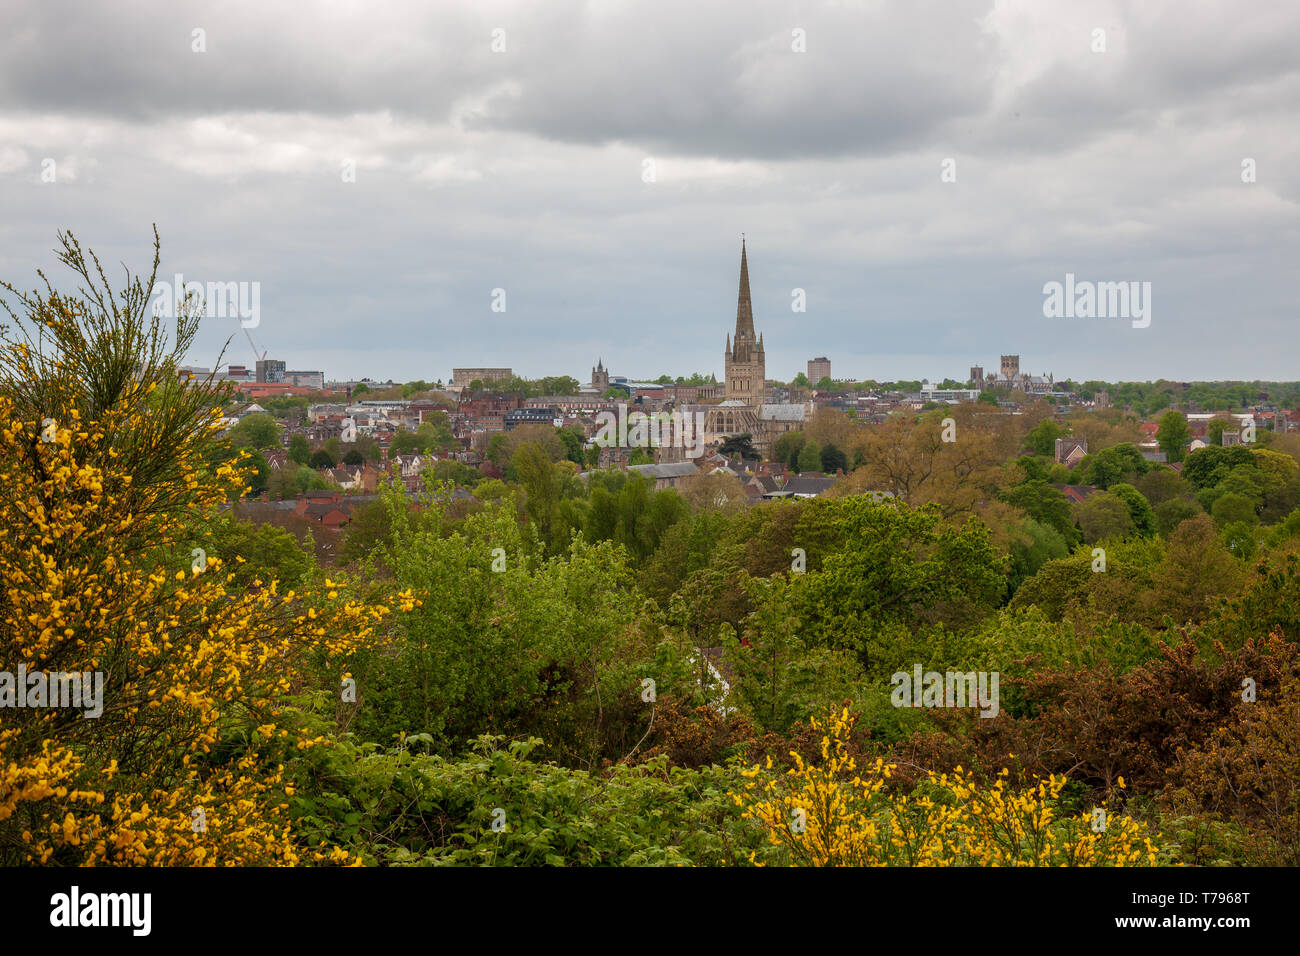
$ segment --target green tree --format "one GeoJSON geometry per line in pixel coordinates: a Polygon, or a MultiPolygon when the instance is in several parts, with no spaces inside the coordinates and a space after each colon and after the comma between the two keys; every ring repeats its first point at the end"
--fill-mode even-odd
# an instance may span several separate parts
{"type": "MultiPolygon", "coordinates": [[[[806,573],[796,576],[792,611],[803,620],[808,638],[821,645],[853,651],[870,675],[883,678],[898,668],[898,640],[925,642],[918,632],[941,622],[955,629],[968,626],[991,612],[1006,590],[1005,565],[989,541],[989,529],[974,518],[961,527],[945,526],[935,505],[917,509],[860,495],[831,499],[817,498],[797,506],[801,518],[795,539],[810,557],[825,554],[819,562],[810,562],[806,573]]],[[[789,563],[789,549],[775,556],[789,563]]]]}
{"type": "Polygon", "coordinates": [[[1222,532],[1223,544],[1227,551],[1242,562],[1249,562],[1255,555],[1258,543],[1256,536],[1256,529],[1253,523],[1245,521],[1235,521],[1224,525],[1222,532]]]}
{"type": "Polygon", "coordinates": [[[209,555],[222,558],[226,572],[238,587],[247,588],[259,579],[265,581],[278,580],[285,589],[299,587],[314,565],[312,556],[306,553],[292,534],[270,524],[256,524],[240,520],[226,513],[207,523],[194,538],[194,545],[203,547],[209,555]]]}
{"type": "Polygon", "coordinates": [[[1183,461],[1187,446],[1190,441],[1190,431],[1185,416],[1175,411],[1170,411],[1161,417],[1156,434],[1156,438],[1162,451],[1166,454],[1167,460],[1171,463],[1183,461]]]}
{"type": "Polygon", "coordinates": [[[294,433],[290,438],[288,449],[288,459],[297,464],[307,464],[310,458],[311,452],[310,444],[306,436],[300,433],[294,433]]]}
{"type": "Polygon", "coordinates": [[[844,452],[832,443],[828,443],[820,452],[820,459],[821,471],[830,475],[835,475],[839,469],[847,473],[850,469],[848,459],[844,452]]]}
{"type": "Polygon", "coordinates": [[[1055,456],[1055,443],[1058,438],[1066,437],[1067,431],[1063,429],[1053,420],[1049,418],[1042,421],[1027,433],[1023,447],[1036,455],[1050,457],[1055,456]]]}
{"type": "Polygon", "coordinates": [[[582,467],[586,461],[583,447],[584,439],[582,432],[574,428],[561,428],[556,430],[560,439],[564,445],[567,459],[582,467]]]}
{"type": "Polygon", "coordinates": [[[336,464],[335,460],[328,451],[322,448],[314,452],[311,456],[308,463],[311,469],[319,469],[334,468],[336,464]]]}
{"type": "Polygon", "coordinates": [[[797,464],[798,455],[804,444],[806,439],[801,431],[792,431],[784,433],[777,438],[773,445],[772,460],[785,463],[793,469],[797,464]]]}
{"type": "Polygon", "coordinates": [[[1203,621],[1219,598],[1231,596],[1239,590],[1242,582],[1242,570],[1216,532],[1213,522],[1208,515],[1201,514],[1184,521],[1169,534],[1167,548],[1159,569],[1153,579],[1151,596],[1162,613],[1171,614],[1179,624],[1203,621]]]}
{"type": "Polygon", "coordinates": [[[1259,522],[1255,501],[1245,495],[1235,492],[1227,492],[1216,499],[1211,510],[1214,520],[1222,527],[1236,523],[1242,523],[1253,525],[1259,522]]]}
{"type": "Polygon", "coordinates": [[[1147,474],[1135,480],[1133,484],[1153,506],[1175,498],[1191,498],[1195,490],[1191,484],[1179,474],[1170,468],[1158,465],[1153,467],[1147,474]]]}
{"type": "Polygon", "coordinates": [[[270,414],[254,413],[243,417],[230,431],[229,437],[234,447],[246,447],[260,449],[280,447],[280,435],[282,428],[270,414]]]}
{"type": "Polygon", "coordinates": [[[807,441],[800,451],[797,464],[797,469],[800,473],[809,472],[817,472],[821,467],[821,452],[816,442],[807,441]]]}
{"type": "Polygon", "coordinates": [[[1156,531],[1156,520],[1149,502],[1133,485],[1126,483],[1118,483],[1111,486],[1109,493],[1122,499],[1129,511],[1135,533],[1147,537],[1153,536],[1156,531]]]}
{"type": "Polygon", "coordinates": [[[1127,537],[1133,530],[1132,516],[1126,500],[1109,492],[1097,492],[1073,507],[1073,514],[1082,531],[1085,541],[1090,544],[1127,537]]]}
{"type": "Polygon", "coordinates": [[[1193,500],[1182,498],[1172,498],[1161,502],[1153,508],[1158,533],[1166,537],[1184,521],[1203,513],[1201,507],[1193,500]]]}
{"type": "Polygon", "coordinates": [[[366,504],[354,510],[343,532],[343,538],[339,553],[340,559],[346,563],[362,561],[378,549],[392,545],[392,526],[388,507],[381,501],[366,504]]]}
{"type": "Polygon", "coordinates": [[[389,446],[389,456],[422,454],[425,450],[425,443],[422,437],[411,431],[403,429],[396,432],[389,446]]]}
{"type": "Polygon", "coordinates": [[[567,547],[568,540],[559,540],[556,519],[560,497],[560,490],[555,468],[548,453],[537,443],[530,442],[522,444],[513,454],[512,464],[525,491],[526,499],[525,509],[529,520],[536,528],[541,541],[545,542],[552,554],[567,547]]]}
{"type": "Polygon", "coordinates": [[[1232,469],[1240,465],[1250,466],[1254,463],[1251,451],[1247,446],[1238,445],[1225,447],[1211,446],[1194,451],[1187,455],[1182,472],[1184,478],[1198,489],[1212,487],[1225,479],[1232,469]]]}
{"type": "Polygon", "coordinates": [[[1073,548],[1081,539],[1081,535],[1071,516],[1070,501],[1060,492],[1043,480],[1030,480],[1022,483],[1006,493],[1003,498],[1007,503],[1019,508],[1038,523],[1055,531],[1068,548],[1073,548]]]}
{"type": "Polygon", "coordinates": [[[855,686],[861,683],[861,669],[847,651],[811,646],[799,636],[799,619],[790,613],[790,583],[783,575],[756,579],[744,574],[741,581],[755,609],[745,621],[744,644],[723,637],[735,675],[733,689],[734,698],[762,731],[787,734],[795,723],[815,716],[852,695],[855,686]]]}
{"type": "Polygon", "coordinates": [[[754,461],[759,460],[760,456],[757,451],[753,448],[752,437],[748,432],[740,435],[727,436],[719,446],[718,452],[726,457],[754,461]]]}
{"type": "MultiPolygon", "coordinates": [[[[1033,575],[1048,561],[1066,557],[1070,550],[1063,535],[1052,527],[1047,526],[1032,518],[1028,518],[1014,526],[1008,548],[1011,560],[1008,587],[1013,594],[1021,583],[1033,575]]],[[[1071,526],[1074,538],[1078,536],[1078,531],[1071,526]]]]}
{"type": "Polygon", "coordinates": [[[1148,471],[1150,466],[1137,447],[1129,443],[1121,443],[1085,456],[1076,469],[1077,479],[1080,483],[1093,485],[1105,489],[1118,482],[1142,476],[1148,471]]]}
{"type": "Polygon", "coordinates": [[[332,487],[331,483],[324,478],[317,470],[309,466],[300,466],[294,475],[295,489],[298,494],[302,494],[312,490],[327,490],[332,487]]]}

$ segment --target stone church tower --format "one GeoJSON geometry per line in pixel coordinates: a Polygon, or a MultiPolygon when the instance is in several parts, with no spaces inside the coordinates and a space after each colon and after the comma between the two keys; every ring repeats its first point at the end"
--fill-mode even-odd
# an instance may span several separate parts
{"type": "Polygon", "coordinates": [[[591,378],[591,386],[597,391],[603,395],[606,390],[610,387],[610,376],[608,371],[603,367],[603,360],[598,360],[598,365],[592,369],[591,378]]]}
{"type": "Polygon", "coordinates": [[[745,244],[742,236],[742,249],[736,323],[734,338],[728,335],[725,356],[725,396],[727,401],[737,401],[751,407],[762,405],[765,394],[765,354],[762,336],[755,337],[745,244]]]}

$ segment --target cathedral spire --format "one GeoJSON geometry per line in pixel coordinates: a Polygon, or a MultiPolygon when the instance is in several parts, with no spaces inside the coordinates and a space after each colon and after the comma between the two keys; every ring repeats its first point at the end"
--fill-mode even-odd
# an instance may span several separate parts
{"type": "Polygon", "coordinates": [[[742,235],[742,254],[738,298],[736,326],[736,337],[738,341],[743,338],[754,339],[754,328],[745,242],[742,235]]]}

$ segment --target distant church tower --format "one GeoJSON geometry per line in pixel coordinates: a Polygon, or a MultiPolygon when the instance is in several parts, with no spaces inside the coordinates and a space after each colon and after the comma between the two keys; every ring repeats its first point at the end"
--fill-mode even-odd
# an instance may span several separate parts
{"type": "Polygon", "coordinates": [[[602,394],[610,387],[610,377],[608,371],[604,368],[602,359],[598,359],[598,365],[592,369],[591,382],[592,386],[602,394]]]}
{"type": "Polygon", "coordinates": [[[725,368],[725,396],[727,401],[738,401],[755,408],[762,404],[765,394],[765,354],[762,336],[755,336],[745,244],[742,236],[742,250],[736,323],[734,339],[729,334],[724,358],[725,368]]]}

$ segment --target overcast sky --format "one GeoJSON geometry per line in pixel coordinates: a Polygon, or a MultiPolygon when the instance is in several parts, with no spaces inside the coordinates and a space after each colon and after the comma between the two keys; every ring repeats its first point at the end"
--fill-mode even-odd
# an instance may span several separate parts
{"type": "MultiPolygon", "coordinates": [[[[55,231],[68,227],[108,262],[148,268],[154,222],[162,235],[164,278],[261,283],[257,349],[332,378],[446,379],[454,366],[509,366],[528,377],[567,373],[585,382],[598,356],[617,375],[721,373],[725,335],[734,327],[741,232],[747,236],[756,328],[765,335],[769,378],[790,379],[812,356],[830,356],[835,377],[963,379],[973,363],[995,370],[1000,353],[1020,353],[1022,370],[1078,379],[1300,379],[1300,4],[1220,2],[825,2],[625,0],[519,2],[84,2],[5,0],[0,19],[0,278],[31,288],[38,266],[54,273],[55,231]],[[1043,286],[1072,272],[1078,280],[1151,282],[1150,326],[1119,318],[1045,318],[1043,286]],[[493,312],[493,289],[505,289],[505,312],[493,312]],[[806,312],[793,312],[794,290],[804,289],[806,312]]],[[[190,362],[210,366],[231,334],[226,361],[251,365],[255,355],[236,318],[210,318],[190,362]]]]}

